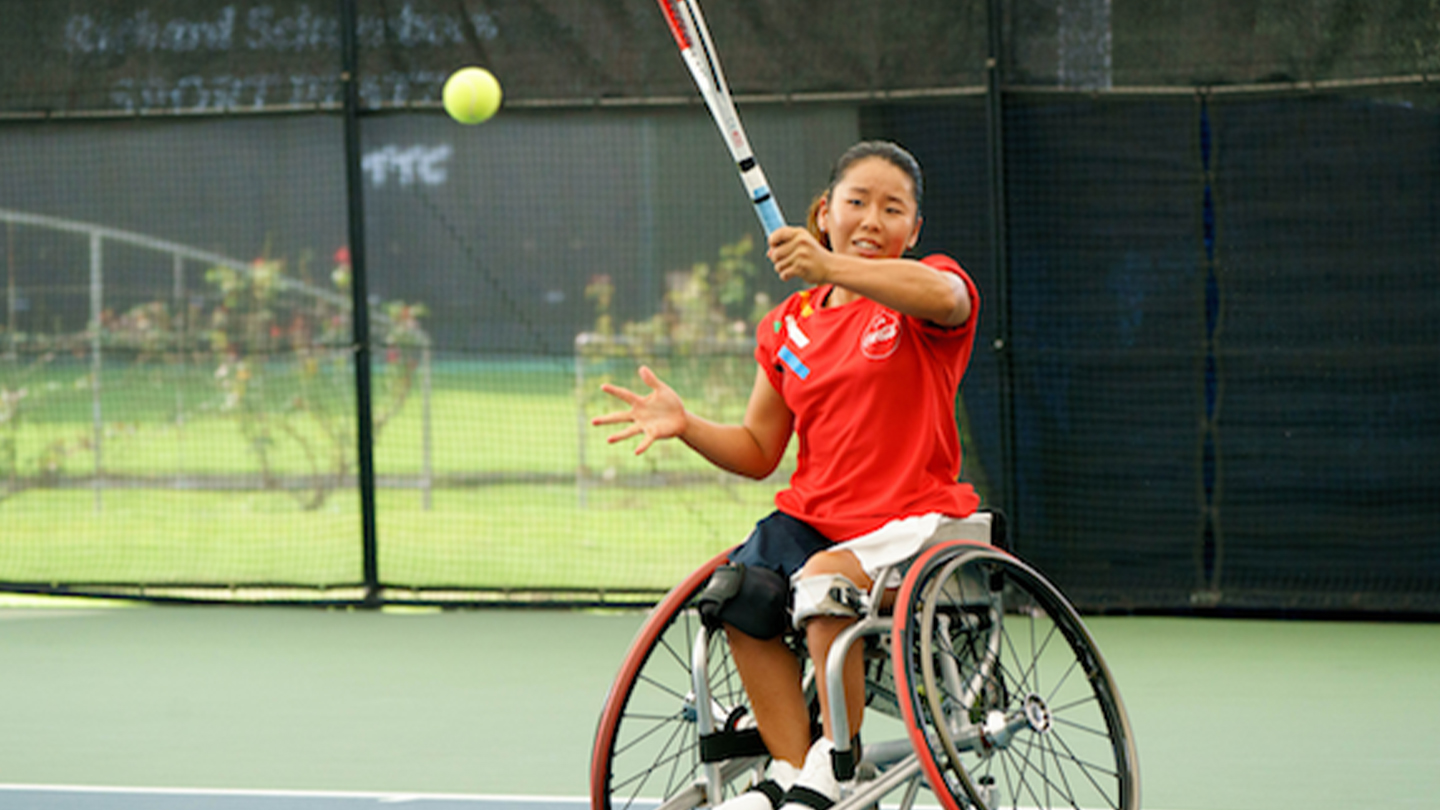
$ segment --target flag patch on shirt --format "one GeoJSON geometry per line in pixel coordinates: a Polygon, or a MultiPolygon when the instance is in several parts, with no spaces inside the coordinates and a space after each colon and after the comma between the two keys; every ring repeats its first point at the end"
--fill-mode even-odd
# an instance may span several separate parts
{"type": "Polygon", "coordinates": [[[810,341],[808,337],[800,328],[793,315],[786,315],[785,321],[788,337],[798,348],[803,349],[809,345],[810,341]]]}
{"type": "Polygon", "coordinates": [[[809,375],[810,371],[806,365],[792,352],[788,346],[782,346],[778,353],[779,359],[795,374],[802,380],[806,379],[809,375]]]}

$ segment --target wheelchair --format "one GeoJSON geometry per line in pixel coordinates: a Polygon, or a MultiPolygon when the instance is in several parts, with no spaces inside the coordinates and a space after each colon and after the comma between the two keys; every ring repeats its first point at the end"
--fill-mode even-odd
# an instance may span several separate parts
{"type": "MultiPolygon", "coordinates": [[[[836,810],[940,805],[946,810],[996,810],[1002,807],[1139,809],[1139,775],[1133,735],[1116,685],[1090,633],[1070,603],[1041,574],[1005,550],[1004,523],[999,513],[984,512],[950,523],[909,560],[875,577],[869,611],[835,640],[825,673],[803,666],[816,736],[820,730],[814,678],[828,678],[835,746],[833,765],[844,789],[836,810]],[[854,644],[864,644],[866,683],[864,731],[898,727],[893,739],[865,740],[851,733],[846,715],[842,664],[854,644]]],[[[728,553],[717,556],[681,582],[654,608],[632,642],[602,709],[591,761],[591,810],[684,810],[721,803],[760,778],[768,761],[723,633],[706,630],[692,602],[728,553]]]]}

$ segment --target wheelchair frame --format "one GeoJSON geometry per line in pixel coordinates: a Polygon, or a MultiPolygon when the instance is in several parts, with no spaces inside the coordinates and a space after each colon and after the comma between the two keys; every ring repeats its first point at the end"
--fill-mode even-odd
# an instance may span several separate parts
{"type": "MultiPolygon", "coordinates": [[[[845,789],[834,810],[869,809],[899,791],[900,810],[913,810],[922,789],[929,789],[945,810],[992,809],[1000,807],[1107,807],[1116,810],[1139,810],[1139,777],[1133,735],[1114,681],[1086,627],[1067,600],[1039,573],[1004,550],[1004,522],[994,512],[948,523],[915,557],[877,575],[870,594],[871,609],[834,640],[824,674],[807,665],[807,695],[815,696],[813,677],[827,677],[835,749],[833,766],[845,789]],[[866,644],[867,708],[902,719],[908,738],[854,745],[846,711],[843,662],[856,643],[866,644]],[[895,606],[888,613],[881,607],[893,589],[895,606]]],[[[724,634],[701,628],[690,603],[728,551],[691,574],[656,606],[634,640],[602,710],[591,766],[591,810],[684,810],[715,805],[745,788],[749,776],[762,770],[769,757],[748,716],[748,700],[729,659],[724,634]]]]}

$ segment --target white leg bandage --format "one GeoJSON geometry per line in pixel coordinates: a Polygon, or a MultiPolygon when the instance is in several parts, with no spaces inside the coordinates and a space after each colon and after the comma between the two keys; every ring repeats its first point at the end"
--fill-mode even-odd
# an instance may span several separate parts
{"type": "Polygon", "coordinates": [[[846,576],[835,573],[798,577],[793,582],[793,620],[796,630],[802,629],[808,620],[817,616],[856,618],[868,608],[868,595],[846,576]]]}

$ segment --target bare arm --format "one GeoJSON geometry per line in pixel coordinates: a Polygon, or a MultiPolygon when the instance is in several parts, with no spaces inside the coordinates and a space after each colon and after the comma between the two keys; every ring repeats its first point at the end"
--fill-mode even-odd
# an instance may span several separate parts
{"type": "Polygon", "coordinates": [[[968,321],[971,305],[969,295],[963,281],[957,275],[932,268],[918,261],[903,259],[870,260],[830,253],[826,280],[898,312],[945,326],[957,326],[968,321]]]}
{"type": "Polygon", "coordinates": [[[635,454],[641,454],[659,439],[678,438],[716,466],[737,474],[757,479],[764,478],[774,471],[784,453],[793,425],[793,416],[762,370],[758,370],[742,425],[720,424],[688,413],[676,393],[656,377],[648,367],[641,367],[640,376],[652,392],[644,396],[607,383],[601,389],[631,405],[629,410],[603,415],[592,420],[593,425],[630,423],[628,427],[610,436],[608,440],[613,443],[644,434],[635,454]]]}
{"type": "Polygon", "coordinates": [[[970,316],[971,302],[967,288],[959,277],[910,259],[872,259],[836,254],[823,247],[805,230],[798,228],[784,228],[771,235],[769,255],[782,279],[800,278],[811,284],[832,283],[898,312],[946,326],[964,324],[970,316]]]}

